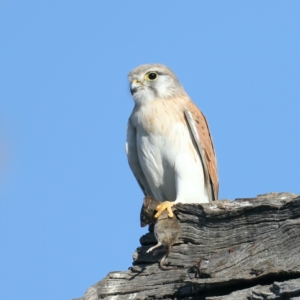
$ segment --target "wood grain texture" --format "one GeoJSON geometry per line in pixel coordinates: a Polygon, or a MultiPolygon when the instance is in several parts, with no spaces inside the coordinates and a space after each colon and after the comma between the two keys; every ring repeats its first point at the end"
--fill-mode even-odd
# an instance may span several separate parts
{"type": "Polygon", "coordinates": [[[248,199],[216,201],[211,204],[176,204],[176,208],[181,227],[180,244],[174,245],[170,254],[166,261],[166,265],[174,266],[178,269],[167,271],[160,270],[158,262],[163,254],[154,255],[146,253],[147,249],[156,243],[153,233],[149,232],[140,239],[141,246],[133,253],[133,264],[127,271],[111,272],[105,278],[88,289],[85,295],[81,300],[141,299],[145,300],[164,299],[205,299],[209,300],[246,299],[292,299],[300,296],[300,197],[296,195],[287,193],[272,193],[248,199]]]}
{"type": "Polygon", "coordinates": [[[296,279],[293,279],[281,282],[275,282],[269,285],[258,285],[254,287],[249,288],[236,291],[224,296],[217,296],[207,297],[206,300],[239,300],[243,299],[252,300],[261,300],[284,299],[290,299],[299,300],[300,297],[297,297],[297,295],[300,295],[300,278],[296,279]]]}

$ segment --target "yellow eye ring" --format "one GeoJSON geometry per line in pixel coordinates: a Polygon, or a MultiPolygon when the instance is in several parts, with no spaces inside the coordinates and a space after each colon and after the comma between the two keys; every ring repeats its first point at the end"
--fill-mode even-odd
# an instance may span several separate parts
{"type": "Polygon", "coordinates": [[[145,75],[145,80],[150,81],[154,81],[158,78],[158,74],[155,72],[150,72],[145,75]]]}

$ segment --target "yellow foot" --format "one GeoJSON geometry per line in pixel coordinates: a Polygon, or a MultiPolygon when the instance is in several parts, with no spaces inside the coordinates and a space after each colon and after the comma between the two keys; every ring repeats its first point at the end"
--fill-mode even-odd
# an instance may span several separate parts
{"type": "Polygon", "coordinates": [[[157,206],[156,208],[157,212],[154,217],[157,218],[162,214],[164,210],[167,210],[168,212],[168,216],[171,218],[173,218],[172,205],[173,207],[174,203],[175,202],[165,201],[164,202],[157,206]]]}

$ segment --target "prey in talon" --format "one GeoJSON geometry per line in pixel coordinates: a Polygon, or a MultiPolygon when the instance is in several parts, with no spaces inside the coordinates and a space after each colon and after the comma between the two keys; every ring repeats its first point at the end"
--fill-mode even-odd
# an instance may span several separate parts
{"type": "Polygon", "coordinates": [[[148,224],[154,224],[154,233],[158,243],[154,246],[148,249],[147,252],[148,253],[157,248],[163,246],[166,251],[165,255],[163,257],[160,261],[160,267],[164,270],[170,270],[175,268],[173,267],[166,267],[164,263],[170,252],[174,243],[178,243],[180,234],[180,225],[178,221],[176,215],[169,219],[168,213],[165,209],[157,219],[155,216],[155,214],[157,207],[161,202],[152,197],[148,196],[144,198],[140,216],[141,226],[142,228],[148,224]]]}
{"type": "Polygon", "coordinates": [[[157,206],[156,209],[157,212],[154,217],[157,218],[158,218],[166,209],[168,213],[168,217],[173,218],[174,214],[173,215],[172,206],[175,204],[169,201],[166,201],[162,203],[157,206]]]}
{"type": "MultiPolygon", "coordinates": [[[[167,67],[161,64],[146,64],[133,69],[129,74],[130,91],[134,101],[134,107],[128,121],[127,132],[126,151],[129,165],[135,177],[145,196],[151,196],[161,202],[155,215],[158,218],[163,212],[167,211],[169,217],[173,218],[172,205],[178,203],[207,203],[218,199],[219,183],[218,178],[217,161],[212,139],[207,120],[201,111],[190,98],[174,73],[167,67]]],[[[206,99],[198,99],[199,103],[206,99]]]]}

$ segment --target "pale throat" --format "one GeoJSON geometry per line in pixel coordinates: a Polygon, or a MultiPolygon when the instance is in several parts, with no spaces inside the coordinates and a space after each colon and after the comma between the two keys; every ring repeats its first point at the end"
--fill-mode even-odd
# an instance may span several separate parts
{"type": "Polygon", "coordinates": [[[156,99],[156,94],[150,89],[146,87],[140,88],[133,96],[134,100],[137,105],[144,105],[150,103],[156,99]]]}

